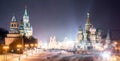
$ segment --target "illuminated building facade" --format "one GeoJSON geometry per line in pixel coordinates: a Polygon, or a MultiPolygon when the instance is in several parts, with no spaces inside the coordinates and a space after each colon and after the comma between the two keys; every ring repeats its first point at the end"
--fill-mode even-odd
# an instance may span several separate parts
{"type": "Polygon", "coordinates": [[[8,35],[7,33],[7,37],[5,37],[5,45],[6,45],[10,46],[10,50],[14,51],[13,50],[15,51],[17,47],[16,48],[17,44],[21,44],[22,46],[21,50],[25,49],[24,48],[24,44],[26,44],[24,43],[31,44],[37,43],[37,38],[36,40],[33,36],[32,38],[33,30],[31,24],[30,26],[29,18],[26,7],[25,10],[25,12],[22,20],[20,24],[19,21],[16,20],[15,16],[13,16],[10,22],[10,29],[8,35]]]}
{"type": "Polygon", "coordinates": [[[50,42],[49,40],[48,48],[52,49],[53,48],[57,48],[57,43],[55,35],[54,37],[50,37],[50,42]]]}
{"type": "Polygon", "coordinates": [[[5,37],[5,45],[9,45],[16,40],[20,40],[20,35],[21,37],[19,30],[19,25],[17,20],[16,20],[15,16],[13,16],[11,21],[10,24],[10,29],[8,35],[7,33],[7,37],[5,37]]]}
{"type": "Polygon", "coordinates": [[[26,7],[25,9],[25,12],[23,18],[23,19],[20,25],[20,32],[23,36],[23,34],[28,37],[32,36],[33,32],[32,26],[30,25],[29,18],[26,7]]]}
{"type": "MultiPolygon", "coordinates": [[[[101,32],[101,30],[97,29],[91,24],[90,19],[90,13],[87,13],[87,20],[85,24],[85,28],[84,29],[86,30],[82,31],[84,30],[80,27],[82,26],[79,27],[77,38],[78,41],[78,45],[82,48],[80,49],[87,50],[88,50],[93,48],[95,44],[101,43],[102,39],[101,32]]],[[[110,42],[110,38],[108,33],[106,40],[106,44],[107,46],[110,42]]]]}

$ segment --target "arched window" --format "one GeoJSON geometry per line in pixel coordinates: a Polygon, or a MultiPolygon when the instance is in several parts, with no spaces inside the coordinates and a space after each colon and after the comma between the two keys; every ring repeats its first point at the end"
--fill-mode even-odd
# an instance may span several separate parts
{"type": "Polygon", "coordinates": [[[14,24],[14,27],[16,27],[16,24],[14,24]]]}
{"type": "Polygon", "coordinates": [[[11,24],[11,27],[13,27],[13,24],[11,24]]]}

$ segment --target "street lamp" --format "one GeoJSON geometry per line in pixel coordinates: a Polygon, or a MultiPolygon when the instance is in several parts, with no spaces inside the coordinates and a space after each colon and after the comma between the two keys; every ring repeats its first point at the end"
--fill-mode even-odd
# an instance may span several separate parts
{"type": "Polygon", "coordinates": [[[22,47],[22,45],[18,44],[17,47],[19,51],[19,55],[20,54],[20,50],[22,47]]]}
{"type": "Polygon", "coordinates": [[[29,44],[25,44],[25,47],[28,48],[29,46],[29,44]]]}
{"type": "Polygon", "coordinates": [[[25,49],[26,51],[29,47],[29,44],[25,44],[25,49]]]}
{"type": "Polygon", "coordinates": [[[17,48],[21,48],[23,46],[19,44],[18,43],[17,48]]]}
{"type": "Polygon", "coordinates": [[[3,50],[5,50],[6,59],[4,60],[7,61],[7,52],[9,48],[9,46],[5,45],[3,46],[3,50]]]}
{"type": "MultiPolygon", "coordinates": [[[[20,54],[20,50],[22,47],[21,43],[20,45],[19,43],[17,46],[18,49],[17,50],[19,51],[19,55],[20,54]]],[[[19,60],[20,61],[20,55],[18,61],[19,60]]]]}
{"type": "Polygon", "coordinates": [[[36,49],[38,46],[37,42],[35,45],[36,49]]]}
{"type": "Polygon", "coordinates": [[[32,55],[33,53],[34,44],[30,44],[31,50],[32,55]]]}
{"type": "Polygon", "coordinates": [[[25,52],[26,56],[27,56],[29,45],[30,44],[25,44],[25,52]]]}
{"type": "Polygon", "coordinates": [[[33,48],[34,44],[30,44],[31,48],[33,48]]]}
{"type": "Polygon", "coordinates": [[[17,45],[17,47],[20,55],[20,50],[22,47],[22,45],[20,44],[17,45]]]}
{"type": "Polygon", "coordinates": [[[26,51],[29,47],[29,44],[25,44],[25,49],[26,51]]]}

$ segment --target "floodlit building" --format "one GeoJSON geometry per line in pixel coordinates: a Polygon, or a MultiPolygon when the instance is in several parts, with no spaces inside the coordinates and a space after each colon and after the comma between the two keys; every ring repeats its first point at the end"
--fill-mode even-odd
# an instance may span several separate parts
{"type": "MultiPolygon", "coordinates": [[[[25,8],[25,10],[22,21],[19,23],[20,22],[16,20],[15,16],[13,16],[10,22],[10,29],[8,35],[7,33],[7,37],[5,37],[5,45],[8,45],[10,47],[10,51],[14,52],[18,50],[19,50],[23,51],[20,53],[22,53],[26,46],[24,45],[28,45],[28,46],[33,48],[33,43],[34,44],[36,43],[37,44],[37,39],[36,40],[33,36],[33,30],[31,25],[30,24],[29,20],[29,16],[27,12],[27,8],[25,8]],[[17,45],[22,45],[22,47],[17,47],[17,45]]],[[[35,44],[34,47],[35,46],[36,46],[35,44]]]]}
{"type": "Polygon", "coordinates": [[[57,43],[55,35],[54,37],[50,37],[50,42],[49,40],[48,47],[49,49],[56,48],[57,48],[57,43]]]}
{"type": "Polygon", "coordinates": [[[66,37],[65,37],[63,41],[60,42],[56,41],[56,37],[50,37],[50,41],[48,43],[48,48],[52,49],[50,48],[68,49],[72,49],[85,50],[103,50],[111,48],[111,41],[109,32],[108,32],[105,40],[103,39],[102,38],[102,31],[99,29],[95,28],[93,24],[91,23],[90,18],[90,13],[87,13],[87,20],[85,24],[85,26],[83,29],[80,25],[79,27],[77,37],[77,41],[71,40],[66,37]]]}
{"type": "Polygon", "coordinates": [[[8,35],[7,33],[7,37],[5,37],[5,45],[9,45],[16,40],[16,41],[21,40],[21,35],[19,31],[19,26],[18,22],[15,17],[16,16],[13,16],[10,23],[10,29],[8,35]]]}
{"type": "MultiPolygon", "coordinates": [[[[78,46],[80,46],[80,49],[84,50],[88,50],[93,49],[93,47],[97,44],[101,43],[102,39],[102,35],[100,34],[102,34],[100,29],[95,28],[91,22],[90,19],[90,13],[87,13],[87,20],[85,24],[85,26],[83,29],[80,25],[78,32],[77,38],[78,42],[78,46]]],[[[109,36],[109,32],[107,35],[106,41],[105,39],[106,43],[107,46],[111,41],[109,36]]]]}
{"type": "Polygon", "coordinates": [[[23,20],[22,20],[19,28],[21,36],[22,35],[24,35],[28,37],[32,36],[33,32],[32,26],[30,24],[29,20],[29,16],[27,12],[27,9],[25,7],[25,11],[23,16],[23,20]]]}

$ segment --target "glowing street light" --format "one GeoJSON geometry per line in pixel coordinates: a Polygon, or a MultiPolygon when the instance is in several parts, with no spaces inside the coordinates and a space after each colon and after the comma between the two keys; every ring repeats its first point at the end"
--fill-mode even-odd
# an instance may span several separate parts
{"type": "Polygon", "coordinates": [[[37,45],[39,44],[35,44],[35,47],[39,46],[37,45]]]}
{"type": "Polygon", "coordinates": [[[116,45],[119,43],[115,42],[113,43],[116,45]]]}
{"type": "MultiPolygon", "coordinates": [[[[17,50],[19,51],[19,55],[20,54],[20,50],[22,47],[21,43],[20,45],[19,43],[17,46],[18,49],[17,50]]],[[[18,61],[19,60],[20,61],[20,55],[18,61]]]]}
{"type": "Polygon", "coordinates": [[[29,47],[29,44],[25,44],[25,48],[26,52],[25,51],[26,55],[27,56],[28,51],[27,51],[29,47]]]}
{"type": "Polygon", "coordinates": [[[17,47],[18,48],[22,48],[22,45],[18,44],[17,47]]]}
{"type": "Polygon", "coordinates": [[[21,43],[20,45],[19,43],[17,46],[18,49],[16,50],[19,50],[19,54],[20,54],[20,50],[22,47],[21,43]]]}
{"type": "Polygon", "coordinates": [[[6,45],[2,47],[4,48],[3,49],[7,51],[9,48],[10,47],[6,45]]]}
{"type": "Polygon", "coordinates": [[[111,52],[107,51],[104,51],[101,55],[103,59],[109,60],[111,57],[111,52]]]}
{"type": "Polygon", "coordinates": [[[35,44],[30,44],[31,47],[35,46],[33,45],[35,44]]]}
{"type": "Polygon", "coordinates": [[[29,44],[25,44],[25,47],[28,48],[29,46],[29,44]]]}
{"type": "Polygon", "coordinates": [[[7,61],[7,52],[9,48],[10,47],[6,45],[2,47],[4,48],[2,49],[4,49],[6,54],[6,58],[5,61],[7,61]]]}

